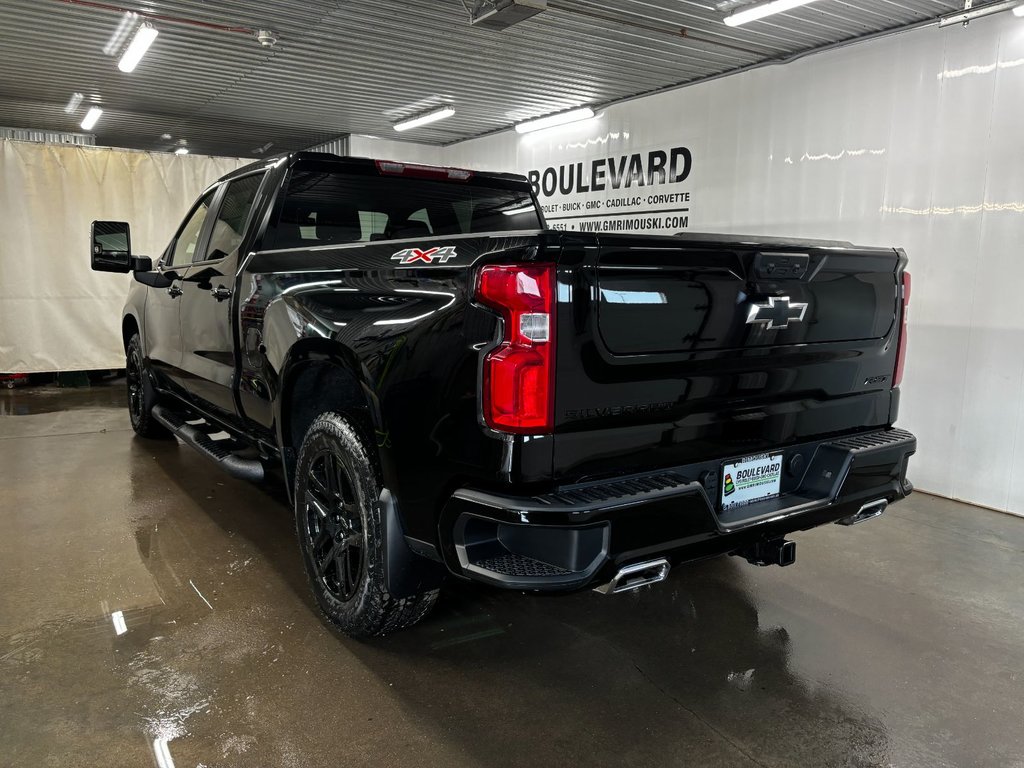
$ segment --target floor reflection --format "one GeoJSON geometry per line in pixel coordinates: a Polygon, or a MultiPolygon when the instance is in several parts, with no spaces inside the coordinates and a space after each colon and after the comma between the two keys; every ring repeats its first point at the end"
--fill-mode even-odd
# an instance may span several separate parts
{"type": "MultiPolygon", "coordinates": [[[[455,584],[448,589],[432,617],[419,627],[374,643],[358,643],[319,625],[324,639],[315,656],[289,643],[274,644],[267,639],[267,624],[280,606],[241,610],[213,597],[214,610],[204,624],[176,639],[177,655],[217,654],[218,663],[247,665],[268,652],[286,666],[334,667],[330,674],[294,681],[303,697],[348,700],[339,710],[361,705],[350,674],[364,666],[397,702],[403,717],[457,745],[457,751],[485,764],[503,763],[511,754],[523,761],[553,764],[600,754],[607,763],[617,756],[645,763],[670,755],[708,758],[705,765],[885,765],[889,751],[888,735],[877,715],[859,710],[825,682],[809,685],[790,673],[787,629],[760,626],[756,601],[745,582],[746,566],[727,558],[680,569],[664,585],[612,598],[589,592],[563,597],[530,596],[455,584]],[[223,623],[225,609],[240,623],[231,629],[223,623]],[[780,738],[780,730],[798,738],[780,738]]],[[[282,496],[249,486],[229,504],[216,487],[187,480],[191,457],[172,445],[157,458],[179,494],[187,497],[231,542],[239,536],[255,549],[258,558],[291,591],[292,611],[307,628],[315,614],[296,553],[289,511],[282,496]]],[[[189,596],[186,574],[198,572],[188,533],[171,514],[139,524],[135,534],[141,556],[163,595],[176,593],[195,619],[206,608],[189,596]]],[[[137,502],[143,505],[156,492],[148,473],[140,472],[132,487],[137,502]]],[[[272,732],[258,737],[262,748],[274,750],[272,732]]],[[[299,713],[277,713],[277,717],[299,722],[299,713]]],[[[341,727],[341,711],[326,718],[341,727]]],[[[234,551],[219,560],[238,563],[234,551]]]]}
{"type": "Polygon", "coordinates": [[[117,379],[93,386],[80,388],[62,388],[55,385],[9,389],[0,387],[0,416],[25,416],[71,410],[105,408],[126,408],[126,399],[124,379],[117,379]]]}
{"type": "Polygon", "coordinates": [[[795,568],[757,569],[728,557],[677,569],[663,585],[611,598],[591,592],[545,598],[452,583],[431,618],[416,628],[379,641],[360,643],[333,632],[321,619],[305,582],[289,509],[279,486],[237,483],[182,444],[134,439],[124,427],[120,395],[96,392],[78,399],[73,433],[54,436],[54,412],[26,417],[25,438],[0,440],[0,464],[18,479],[0,488],[0,765],[124,764],[193,766],[460,765],[939,766],[1014,766],[1024,754],[1019,728],[1024,698],[1024,648],[1018,630],[1024,620],[1022,529],[1006,518],[917,495],[872,528],[814,530],[795,568]]]}

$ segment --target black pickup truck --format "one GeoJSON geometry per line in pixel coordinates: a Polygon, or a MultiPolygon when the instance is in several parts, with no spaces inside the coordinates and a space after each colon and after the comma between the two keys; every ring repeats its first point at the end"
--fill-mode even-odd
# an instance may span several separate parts
{"type": "Polygon", "coordinates": [[[196,201],[157,262],[132,254],[127,223],[94,222],[91,265],[97,270],[135,273],[123,317],[131,423],[144,438],[175,435],[237,476],[258,481],[271,472],[286,483],[306,568],[317,601],[329,619],[353,636],[381,634],[418,622],[430,609],[444,578],[462,578],[522,591],[567,591],[592,586],[612,594],[662,580],[678,563],[732,552],[760,565],[793,563],[796,545],[784,536],[824,523],[868,520],[911,491],[905,472],[916,438],[895,427],[905,349],[909,276],[903,251],[833,242],[716,235],[602,235],[548,230],[526,177],[301,152],[246,166],[215,183],[196,201]]]}

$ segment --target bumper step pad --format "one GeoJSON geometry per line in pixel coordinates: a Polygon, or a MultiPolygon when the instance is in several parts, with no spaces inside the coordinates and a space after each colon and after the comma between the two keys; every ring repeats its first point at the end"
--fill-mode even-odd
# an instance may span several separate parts
{"type": "Polygon", "coordinates": [[[572,573],[567,569],[525,556],[508,552],[499,556],[480,561],[477,565],[484,570],[512,577],[538,577],[566,575],[572,573]]]}
{"type": "Polygon", "coordinates": [[[662,472],[656,474],[618,480],[585,484],[567,488],[551,493],[534,497],[538,503],[554,505],[581,504],[610,501],[630,497],[640,493],[664,491],[682,487],[688,485],[688,481],[680,474],[673,472],[662,472]]]}

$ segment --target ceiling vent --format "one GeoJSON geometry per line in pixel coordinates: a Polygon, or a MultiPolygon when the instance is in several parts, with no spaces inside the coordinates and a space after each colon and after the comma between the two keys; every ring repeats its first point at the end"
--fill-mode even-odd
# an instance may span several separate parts
{"type": "Polygon", "coordinates": [[[471,25],[483,28],[500,31],[525,20],[547,9],[547,0],[477,0],[470,11],[470,21],[471,25]]]}

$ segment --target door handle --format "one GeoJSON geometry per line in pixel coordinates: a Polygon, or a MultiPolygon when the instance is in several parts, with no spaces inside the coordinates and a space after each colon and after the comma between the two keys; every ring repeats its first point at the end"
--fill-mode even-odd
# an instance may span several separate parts
{"type": "Polygon", "coordinates": [[[180,286],[173,284],[166,290],[168,294],[172,299],[182,295],[183,292],[180,286]]]}
{"type": "Polygon", "coordinates": [[[223,286],[218,286],[210,291],[211,295],[219,302],[228,299],[232,294],[231,290],[223,286]]]}

